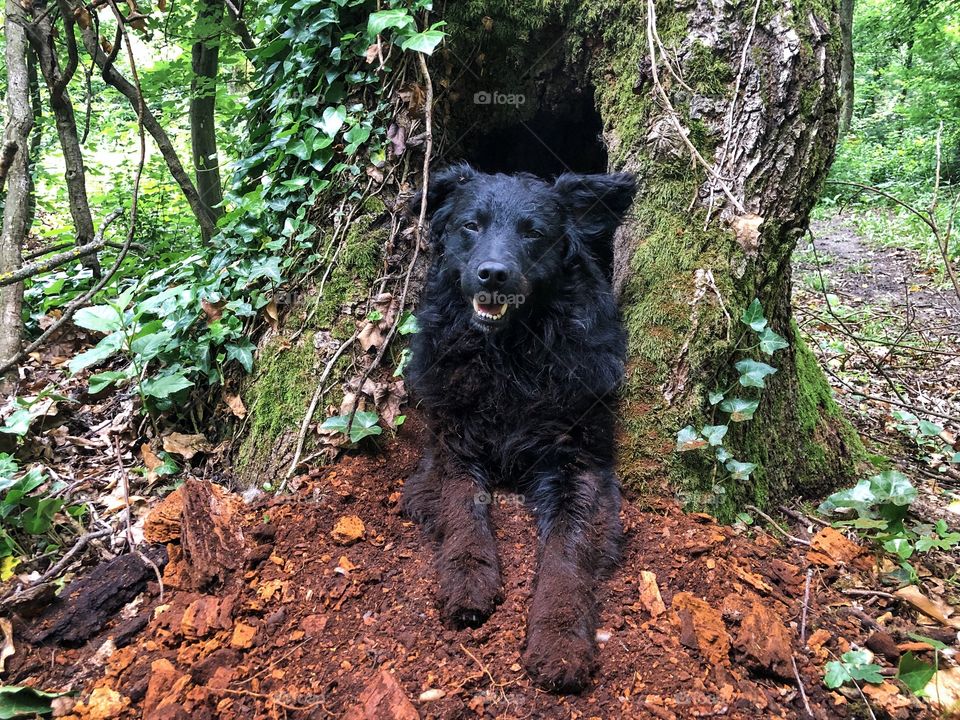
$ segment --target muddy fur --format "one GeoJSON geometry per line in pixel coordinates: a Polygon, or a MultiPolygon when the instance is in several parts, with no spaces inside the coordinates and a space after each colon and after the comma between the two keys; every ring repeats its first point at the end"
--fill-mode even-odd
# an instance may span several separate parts
{"type": "Polygon", "coordinates": [[[630,175],[562,175],[553,183],[525,175],[486,175],[460,164],[435,174],[428,191],[433,262],[417,314],[420,326],[408,375],[417,403],[424,410],[434,443],[405,487],[404,509],[438,541],[439,600],[444,622],[454,627],[477,626],[487,619],[501,600],[501,573],[489,512],[490,495],[499,487],[521,495],[537,519],[539,539],[537,568],[523,657],[526,670],[543,686],[560,691],[579,691],[588,681],[595,662],[597,614],[593,588],[600,574],[616,562],[620,543],[619,488],[613,469],[613,411],[622,374],[626,342],[609,282],[613,233],[633,199],[634,181],[630,175]],[[492,319],[504,305],[508,308],[499,320],[492,319]]]}

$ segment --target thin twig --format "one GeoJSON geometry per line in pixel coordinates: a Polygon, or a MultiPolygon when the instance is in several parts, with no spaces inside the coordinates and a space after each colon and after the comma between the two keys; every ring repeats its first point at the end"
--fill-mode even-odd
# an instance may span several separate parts
{"type": "Polygon", "coordinates": [[[284,478],[279,487],[278,492],[283,492],[289,479],[293,476],[298,466],[304,447],[307,433],[318,403],[323,394],[324,385],[334,365],[343,353],[359,336],[359,327],[350,338],[343,342],[328,362],[324,369],[318,382],[310,403],[301,424],[293,460],[290,465],[284,478]]]}
{"type": "Polygon", "coordinates": [[[847,589],[841,590],[842,594],[852,596],[875,597],[891,600],[900,600],[897,596],[891,593],[883,591],[870,589],[849,588],[847,589]]]}
{"type": "Polygon", "coordinates": [[[813,569],[809,568],[806,573],[804,593],[802,605],[802,609],[800,631],[801,644],[806,644],[806,629],[811,587],[811,583],[813,574],[813,569]]]}
{"type": "Polygon", "coordinates": [[[811,718],[815,717],[810,706],[799,671],[794,654],[791,654],[791,661],[793,670],[797,684],[798,689],[800,693],[806,713],[811,718]]]}
{"type": "Polygon", "coordinates": [[[811,541],[794,536],[789,533],[768,515],[755,506],[751,505],[746,505],[745,508],[754,512],[766,520],[787,539],[794,543],[807,546],[811,545],[811,541]]]}

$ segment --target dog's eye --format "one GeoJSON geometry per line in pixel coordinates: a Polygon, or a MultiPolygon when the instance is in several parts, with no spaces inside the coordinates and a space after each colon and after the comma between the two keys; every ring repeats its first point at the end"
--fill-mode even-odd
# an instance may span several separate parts
{"type": "Polygon", "coordinates": [[[472,221],[468,221],[463,224],[463,228],[471,232],[476,232],[479,230],[479,226],[476,222],[472,221]]]}
{"type": "Polygon", "coordinates": [[[538,230],[531,228],[524,232],[524,237],[530,239],[539,239],[543,237],[543,233],[538,230]]]}

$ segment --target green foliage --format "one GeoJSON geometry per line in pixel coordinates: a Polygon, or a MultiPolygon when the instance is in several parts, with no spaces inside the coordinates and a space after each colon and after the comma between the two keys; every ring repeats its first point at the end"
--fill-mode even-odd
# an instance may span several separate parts
{"type": "Polygon", "coordinates": [[[87,510],[81,505],[66,506],[63,500],[55,495],[66,485],[61,482],[52,482],[41,468],[35,466],[22,473],[13,457],[5,453],[0,453],[0,532],[0,558],[25,555],[25,550],[44,536],[45,545],[58,545],[57,538],[53,531],[57,523],[59,513],[64,512],[73,517],[81,516],[87,510]]]}
{"type": "Polygon", "coordinates": [[[960,545],[960,533],[951,532],[945,522],[941,520],[932,525],[907,522],[909,507],[917,499],[917,492],[906,476],[899,472],[888,470],[858,482],[855,487],[842,490],[828,497],[819,507],[819,512],[827,516],[856,516],[834,522],[836,527],[852,527],[901,562],[901,578],[915,582],[916,572],[908,561],[916,552],[925,553],[934,549],[950,551],[960,545]]]}
{"type": "Polygon", "coordinates": [[[936,673],[936,667],[919,659],[911,650],[900,656],[896,678],[902,682],[916,695],[921,695],[923,690],[936,673]]]}
{"type": "Polygon", "coordinates": [[[960,6],[951,0],[858,0],[855,7],[854,42],[856,64],[854,117],[851,131],[841,144],[832,177],[888,187],[893,184],[904,190],[929,188],[933,176],[936,136],[939,123],[943,122],[943,176],[949,182],[960,183],[960,67],[955,61],[960,49],[960,6]]]}
{"type": "MultiPolygon", "coordinates": [[[[759,391],[766,388],[766,379],[777,372],[776,368],[762,361],[748,357],[737,361],[733,366],[738,376],[736,382],[724,390],[715,390],[708,393],[708,399],[715,415],[717,410],[728,415],[725,423],[704,425],[698,429],[688,425],[678,432],[676,450],[682,452],[713,448],[715,477],[722,468],[733,481],[747,481],[758,466],[754,463],[737,461],[722,443],[730,428],[730,423],[740,423],[752,420],[760,404],[759,391]],[[745,397],[738,394],[728,397],[738,386],[748,389],[757,389],[753,397],[745,397]]],[[[788,347],[786,340],[768,327],[768,322],[758,299],[754,299],[741,315],[741,323],[749,328],[736,344],[738,348],[748,339],[756,340],[756,344],[747,348],[744,352],[758,351],[770,357],[778,350],[788,347]]]]}
{"type": "Polygon", "coordinates": [[[4,720],[16,718],[27,718],[52,714],[52,700],[63,695],[63,693],[49,693],[25,686],[0,686],[0,720],[4,720]]]}
{"type": "Polygon", "coordinates": [[[857,684],[863,682],[874,684],[881,684],[884,680],[880,672],[880,667],[871,662],[871,654],[866,650],[852,650],[842,654],[840,660],[829,661],[826,665],[824,671],[824,684],[831,689],[836,689],[847,683],[857,684]]]}
{"type": "Polygon", "coordinates": [[[357,443],[366,437],[382,434],[382,429],[379,425],[379,417],[376,412],[358,411],[352,414],[330,416],[321,424],[320,429],[347,434],[348,430],[351,443],[357,443]]]}

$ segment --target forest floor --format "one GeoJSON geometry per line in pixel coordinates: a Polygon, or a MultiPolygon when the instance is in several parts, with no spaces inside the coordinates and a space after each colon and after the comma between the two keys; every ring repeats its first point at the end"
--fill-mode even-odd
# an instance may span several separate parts
{"type": "MultiPolygon", "coordinates": [[[[556,696],[534,688],[519,664],[534,565],[535,533],[526,509],[506,498],[492,507],[505,578],[505,600],[488,622],[477,630],[452,631],[442,627],[436,605],[430,544],[398,510],[399,490],[419,459],[423,431],[414,414],[379,454],[350,454],[336,464],[296,478],[292,494],[244,500],[191,480],[157,506],[143,500],[143,482],[132,480],[139,522],[129,532],[159,544],[149,559],[163,569],[162,591],[151,567],[136,555],[121,555],[68,587],[63,599],[22,608],[13,625],[14,654],[6,659],[6,682],[76,694],[58,701],[58,716],[74,718],[511,718],[758,718],[933,717],[960,698],[960,671],[951,660],[958,646],[957,559],[940,552],[917,566],[922,583],[900,590],[884,581],[895,565],[797,505],[786,508],[786,533],[754,515],[755,525],[720,526],[706,514],[686,514],[670,499],[631,496],[623,507],[626,541],[623,565],[600,588],[599,668],[592,686],[579,696],[556,696]],[[884,682],[851,684],[832,692],[823,684],[824,666],[855,648],[868,648],[884,682]],[[906,652],[941,668],[937,697],[920,701],[892,676],[906,652]]],[[[922,512],[957,527],[957,479],[941,469],[941,446],[920,444],[891,417],[892,406],[859,396],[891,397],[890,382],[912,410],[958,417],[958,356],[853,342],[848,336],[892,334],[898,344],[953,353],[960,345],[960,307],[908,253],[867,246],[842,219],[816,225],[820,274],[810,251],[800,253],[795,271],[798,322],[833,379],[837,393],[875,453],[884,455],[922,487],[922,512]],[[828,295],[817,289],[822,272],[828,295]]],[[[92,469],[108,448],[72,443],[124,407],[106,399],[99,414],[66,425],[57,437],[92,469]]],[[[121,463],[137,460],[118,448],[121,463]]]]}

